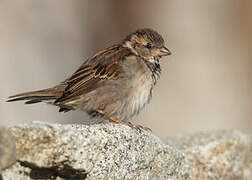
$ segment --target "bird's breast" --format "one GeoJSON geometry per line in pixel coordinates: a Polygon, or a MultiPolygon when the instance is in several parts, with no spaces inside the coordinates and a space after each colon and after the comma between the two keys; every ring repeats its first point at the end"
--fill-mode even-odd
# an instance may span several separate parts
{"type": "Polygon", "coordinates": [[[149,102],[152,96],[152,91],[157,79],[158,79],[149,68],[145,63],[143,60],[139,61],[139,59],[134,59],[129,63],[127,71],[132,72],[129,75],[128,80],[129,78],[128,85],[130,89],[130,92],[127,99],[127,108],[131,115],[132,116],[139,113],[142,108],[149,102]]]}
{"type": "Polygon", "coordinates": [[[132,114],[138,114],[141,109],[149,102],[152,96],[152,91],[154,83],[153,85],[151,78],[147,78],[143,76],[144,77],[140,77],[139,81],[136,81],[134,85],[134,90],[132,93],[132,98],[129,104],[131,104],[131,108],[132,114]]]}

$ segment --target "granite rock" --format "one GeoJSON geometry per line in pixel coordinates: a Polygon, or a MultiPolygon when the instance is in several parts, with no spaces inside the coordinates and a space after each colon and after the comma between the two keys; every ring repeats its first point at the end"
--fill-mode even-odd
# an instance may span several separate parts
{"type": "MultiPolygon", "coordinates": [[[[19,180],[28,179],[55,179],[59,180],[104,179],[114,179],[173,180],[252,180],[252,135],[235,130],[221,130],[217,131],[201,132],[177,138],[169,138],[163,141],[159,138],[148,131],[140,131],[127,126],[114,124],[78,125],[77,124],[67,125],[37,122],[27,123],[10,128],[9,131],[15,139],[17,162],[13,165],[2,171],[3,179],[8,180],[14,179],[19,180]]],[[[0,141],[0,147],[5,146],[5,141],[0,141]]],[[[11,145],[5,148],[13,149],[11,145]]],[[[0,152],[9,152],[4,151],[0,148],[0,152]]]]}
{"type": "Polygon", "coordinates": [[[9,131],[6,127],[0,127],[0,171],[8,167],[14,163],[15,163],[16,159],[15,148],[15,143],[14,136],[13,138],[9,131]]]}
{"type": "Polygon", "coordinates": [[[243,133],[239,131],[235,130],[219,130],[217,131],[201,132],[179,138],[171,139],[167,139],[166,141],[170,146],[175,147],[185,153],[187,158],[190,163],[190,176],[189,180],[252,180],[252,140],[251,135],[243,133]]]}
{"type": "Polygon", "coordinates": [[[2,172],[4,180],[17,179],[141,179],[145,180],[152,179],[165,179],[184,180],[189,178],[189,169],[188,162],[183,153],[161,141],[158,137],[147,131],[140,131],[123,125],[109,124],[100,124],[88,126],[86,125],[65,125],[35,122],[21,125],[11,128],[11,131],[16,140],[17,157],[18,161],[15,165],[2,172]]]}

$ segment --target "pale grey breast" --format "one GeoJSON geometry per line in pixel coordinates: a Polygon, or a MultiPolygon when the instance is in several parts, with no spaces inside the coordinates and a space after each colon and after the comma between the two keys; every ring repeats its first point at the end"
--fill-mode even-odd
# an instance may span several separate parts
{"type": "Polygon", "coordinates": [[[124,97],[123,104],[122,102],[121,108],[118,109],[119,115],[118,113],[119,119],[124,119],[122,120],[128,119],[135,115],[139,113],[150,100],[152,96],[152,91],[154,86],[159,78],[161,71],[158,60],[158,58],[155,64],[151,63],[148,62],[137,56],[128,56],[124,62],[124,72],[125,70],[127,76],[126,81],[127,91],[125,95],[127,95],[127,98],[124,97]]]}

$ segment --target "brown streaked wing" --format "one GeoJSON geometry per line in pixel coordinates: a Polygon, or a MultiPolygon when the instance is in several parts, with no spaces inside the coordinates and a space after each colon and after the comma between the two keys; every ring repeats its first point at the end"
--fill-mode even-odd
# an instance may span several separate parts
{"type": "Polygon", "coordinates": [[[104,81],[112,79],[117,79],[121,71],[121,66],[119,65],[119,61],[124,59],[124,57],[130,54],[130,51],[126,48],[118,45],[99,52],[97,54],[90,58],[84,63],[81,66],[73,75],[64,82],[67,84],[62,96],[55,101],[55,103],[61,103],[63,104],[79,98],[80,95],[88,93],[94,90],[102,85],[104,81]]]}

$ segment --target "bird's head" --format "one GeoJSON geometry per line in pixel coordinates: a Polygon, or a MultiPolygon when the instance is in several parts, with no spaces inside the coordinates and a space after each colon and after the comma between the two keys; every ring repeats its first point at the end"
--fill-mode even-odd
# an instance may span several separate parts
{"type": "Polygon", "coordinates": [[[155,31],[151,29],[146,28],[144,29],[140,29],[133,33],[128,36],[127,37],[124,41],[123,45],[128,48],[135,54],[141,57],[147,61],[151,62],[160,57],[169,55],[172,53],[165,47],[164,43],[165,44],[164,40],[160,34],[155,31]]]}

